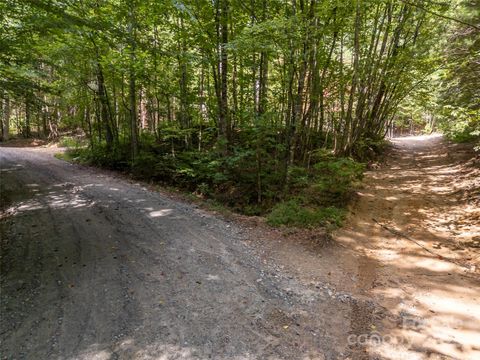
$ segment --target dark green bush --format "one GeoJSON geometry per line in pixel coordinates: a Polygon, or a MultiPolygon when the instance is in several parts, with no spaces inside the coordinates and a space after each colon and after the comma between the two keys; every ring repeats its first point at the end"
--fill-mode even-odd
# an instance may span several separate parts
{"type": "Polygon", "coordinates": [[[118,146],[114,148],[108,148],[105,143],[100,143],[91,148],[87,148],[79,150],[78,152],[80,159],[80,161],[94,165],[114,170],[119,170],[123,171],[129,168],[129,163],[129,148],[126,146],[118,146]]]}
{"type": "Polygon", "coordinates": [[[367,161],[376,158],[380,155],[385,152],[385,151],[389,145],[389,143],[386,139],[382,138],[377,139],[365,138],[366,139],[361,139],[356,142],[352,150],[352,156],[356,159],[362,161],[367,161]]]}
{"type": "Polygon", "coordinates": [[[331,228],[340,226],[344,218],[345,212],[343,208],[348,201],[354,188],[357,186],[363,175],[364,165],[349,158],[336,158],[330,152],[320,151],[313,158],[316,162],[310,170],[299,167],[295,167],[291,169],[292,189],[291,199],[282,202],[274,206],[267,218],[268,223],[275,226],[283,225],[303,227],[324,226],[331,228]]]}
{"type": "Polygon", "coordinates": [[[335,207],[312,207],[307,204],[303,204],[301,200],[297,199],[292,199],[288,201],[280,203],[274,207],[267,217],[267,222],[271,225],[276,226],[283,225],[301,227],[325,226],[330,228],[340,227],[345,215],[345,211],[335,207]]]}
{"type": "Polygon", "coordinates": [[[314,166],[316,173],[314,179],[306,192],[311,197],[313,202],[319,205],[334,205],[341,206],[345,204],[349,197],[353,188],[359,183],[363,176],[364,169],[364,165],[349,158],[333,158],[316,163],[314,166]]]}
{"type": "Polygon", "coordinates": [[[247,215],[261,215],[268,214],[268,222],[273,225],[285,225],[305,227],[320,226],[336,227],[340,225],[343,218],[342,208],[347,201],[352,190],[361,178],[364,166],[349,158],[338,158],[328,151],[320,150],[312,154],[309,158],[310,167],[294,164],[289,167],[289,187],[286,195],[284,164],[285,149],[277,144],[278,132],[271,129],[259,127],[255,128],[248,127],[238,132],[237,146],[230,148],[226,156],[216,142],[204,144],[199,151],[191,131],[165,125],[159,130],[159,134],[141,135],[139,152],[133,162],[130,156],[130,148],[126,142],[109,149],[105,143],[95,143],[93,147],[75,149],[75,155],[80,161],[107,168],[130,172],[134,177],[177,187],[208,198],[247,215]]]}

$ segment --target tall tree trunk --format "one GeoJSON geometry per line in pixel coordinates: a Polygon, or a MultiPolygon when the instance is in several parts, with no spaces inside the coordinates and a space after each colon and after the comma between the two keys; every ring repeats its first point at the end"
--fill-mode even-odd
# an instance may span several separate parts
{"type": "MultiPolygon", "coordinates": [[[[305,95],[304,97],[305,84],[308,68],[309,53],[311,50],[311,37],[307,28],[302,48],[300,70],[298,76],[298,81],[296,94],[293,99],[290,125],[287,129],[288,134],[287,143],[287,152],[286,169],[284,191],[288,192],[290,181],[290,174],[288,168],[294,163],[297,147],[299,132],[303,130],[303,124],[299,124],[299,120],[303,120],[303,111],[305,103],[305,95]]],[[[313,11],[315,4],[315,0],[311,0],[308,13],[308,21],[310,25],[314,15],[313,11]]],[[[301,10],[308,11],[304,8],[304,4],[301,0],[300,5],[301,10]]]]}
{"type": "Polygon", "coordinates": [[[105,137],[107,148],[111,149],[114,143],[114,135],[112,127],[113,122],[111,109],[110,109],[107,90],[105,84],[104,73],[101,64],[100,50],[95,41],[95,37],[91,35],[87,37],[91,42],[94,48],[95,54],[95,72],[97,82],[97,86],[95,90],[97,103],[96,112],[99,136],[100,140],[102,137],[102,126],[105,131],[105,137]]]}
{"type": "Polygon", "coordinates": [[[97,62],[97,96],[99,104],[100,109],[100,117],[102,125],[99,129],[99,132],[101,132],[101,127],[103,127],[105,131],[105,139],[108,149],[112,148],[113,142],[113,133],[111,123],[111,114],[109,110],[108,102],[107,93],[104,80],[103,71],[99,63],[97,62]]]}
{"type": "Polygon", "coordinates": [[[355,28],[354,35],[353,72],[352,79],[352,83],[350,91],[348,104],[346,117],[345,122],[345,131],[342,143],[343,147],[342,149],[342,153],[348,153],[350,150],[353,131],[353,110],[354,100],[356,95],[357,85],[359,77],[359,67],[360,45],[360,27],[361,23],[360,0],[356,0],[356,5],[355,28]]]}
{"type": "Polygon", "coordinates": [[[268,70],[268,56],[266,52],[262,52],[260,55],[260,64],[259,85],[259,89],[258,104],[257,115],[262,116],[266,112],[267,102],[267,92],[268,70]]]}
{"type": "Polygon", "coordinates": [[[219,13],[217,27],[217,36],[219,36],[219,50],[220,52],[218,68],[219,76],[218,75],[219,83],[219,138],[223,153],[229,152],[228,151],[230,136],[230,124],[228,108],[228,55],[227,51],[228,37],[228,8],[229,10],[228,0],[218,0],[220,3],[217,13],[219,13]]]}
{"type": "Polygon", "coordinates": [[[131,1],[130,4],[129,15],[130,19],[129,26],[130,54],[129,75],[129,90],[130,124],[131,157],[133,161],[136,157],[138,152],[138,137],[137,114],[136,87],[136,76],[134,66],[136,59],[136,37],[135,33],[136,29],[135,8],[135,1],[131,1]]]}
{"type": "Polygon", "coordinates": [[[2,122],[2,127],[1,125],[2,133],[2,141],[6,141],[9,139],[10,119],[10,100],[7,92],[5,90],[4,95],[3,101],[2,122]]]}
{"type": "MultiPolygon", "coordinates": [[[[185,40],[185,36],[182,36],[179,45],[180,48],[178,57],[179,74],[180,104],[180,109],[179,120],[181,128],[190,128],[190,110],[189,97],[188,80],[187,57],[187,46],[185,40]]],[[[180,20],[180,28],[183,33],[184,29],[184,21],[182,17],[180,20]]]]}
{"type": "Polygon", "coordinates": [[[47,127],[48,122],[49,112],[49,107],[47,104],[47,98],[45,95],[43,100],[44,102],[42,113],[42,128],[43,136],[44,138],[48,138],[49,134],[48,125],[47,127]]]}
{"type": "Polygon", "coordinates": [[[23,133],[24,137],[29,138],[31,135],[31,97],[29,93],[26,95],[25,102],[25,118],[24,131],[23,133]]]}

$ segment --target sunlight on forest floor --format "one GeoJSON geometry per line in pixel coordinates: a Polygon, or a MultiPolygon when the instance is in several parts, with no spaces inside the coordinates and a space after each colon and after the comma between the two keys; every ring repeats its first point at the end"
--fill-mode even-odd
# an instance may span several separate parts
{"type": "Polygon", "coordinates": [[[173,210],[171,209],[163,209],[161,210],[151,211],[149,212],[149,216],[153,218],[166,216],[172,213],[173,210]]]}
{"type": "Polygon", "coordinates": [[[466,167],[460,163],[468,154],[457,148],[447,146],[439,135],[393,139],[398,149],[395,156],[391,161],[396,166],[386,167],[369,174],[354,210],[356,215],[351,218],[349,224],[337,234],[339,240],[350,244],[372,260],[370,278],[365,280],[374,298],[388,310],[388,315],[374,325],[380,338],[368,334],[365,349],[371,354],[378,354],[387,359],[433,359],[448,357],[471,360],[480,358],[480,348],[478,341],[480,334],[480,290],[478,286],[480,250],[468,245],[480,236],[480,223],[475,220],[479,210],[477,198],[468,195],[473,189],[478,188],[478,169],[466,167]],[[372,222],[372,218],[378,221],[381,226],[372,222]]]}
{"type": "Polygon", "coordinates": [[[431,140],[435,139],[442,138],[442,134],[438,133],[432,133],[434,134],[424,135],[414,135],[410,136],[394,137],[389,139],[395,144],[400,144],[406,142],[404,141],[415,142],[424,142],[427,140],[431,140]]]}

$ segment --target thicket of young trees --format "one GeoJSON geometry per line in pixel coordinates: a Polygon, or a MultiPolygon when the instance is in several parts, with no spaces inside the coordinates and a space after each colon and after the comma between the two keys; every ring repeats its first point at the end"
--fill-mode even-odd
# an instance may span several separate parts
{"type": "Polygon", "coordinates": [[[440,85],[439,98],[435,105],[439,120],[446,134],[457,140],[476,140],[480,150],[480,0],[469,0],[464,2],[463,6],[459,8],[459,15],[466,23],[457,23],[455,27],[451,28],[448,34],[444,55],[445,61],[445,67],[439,79],[440,85]],[[475,28],[467,24],[476,24],[475,28]]]}
{"type": "Polygon", "coordinates": [[[400,107],[396,115],[396,124],[399,131],[413,129],[428,131],[441,129],[447,136],[460,141],[479,141],[480,135],[480,88],[479,84],[480,74],[480,0],[466,0],[451,4],[452,13],[455,17],[455,21],[443,22],[441,29],[441,36],[437,37],[438,41],[434,53],[436,66],[432,68],[432,74],[426,77],[407,97],[400,107]]]}
{"type": "MultiPolygon", "coordinates": [[[[214,196],[249,213],[258,213],[271,208],[276,202],[290,200],[294,193],[296,204],[327,207],[341,202],[351,181],[358,177],[361,170],[348,156],[362,158],[369,155],[381,141],[407,96],[430,75],[440,61],[435,49],[449,21],[437,16],[452,10],[448,5],[430,1],[378,0],[186,0],[182,1],[98,0],[69,1],[51,0],[4,0],[0,5],[2,32],[0,40],[0,84],[2,101],[3,139],[7,138],[9,127],[26,136],[57,137],[61,129],[80,129],[88,140],[88,146],[79,152],[85,159],[101,165],[130,170],[141,176],[176,184],[204,194],[214,196]]],[[[471,28],[473,36],[479,35],[475,28],[471,28]]]]}

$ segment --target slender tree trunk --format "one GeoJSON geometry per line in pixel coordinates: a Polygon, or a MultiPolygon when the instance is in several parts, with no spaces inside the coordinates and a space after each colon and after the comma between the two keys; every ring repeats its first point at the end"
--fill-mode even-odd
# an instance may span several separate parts
{"type": "MultiPolygon", "coordinates": [[[[179,79],[180,101],[180,109],[179,120],[181,128],[190,128],[190,109],[189,98],[188,79],[187,56],[187,46],[185,40],[185,36],[182,36],[179,45],[178,66],[179,64],[179,79]]],[[[184,22],[183,18],[180,18],[180,28],[183,33],[184,29],[184,22]]]]}
{"type": "Polygon", "coordinates": [[[258,104],[257,115],[262,116],[266,112],[267,102],[267,92],[268,70],[268,56],[266,52],[262,52],[260,55],[260,64],[259,85],[259,89],[258,104]]]}
{"type": "Polygon", "coordinates": [[[27,94],[25,100],[25,115],[24,134],[23,132],[24,137],[29,138],[31,135],[31,105],[30,94],[27,94]]]}
{"type": "Polygon", "coordinates": [[[345,131],[342,143],[343,147],[342,149],[342,153],[347,153],[350,151],[352,138],[353,128],[353,110],[354,100],[356,96],[357,86],[358,81],[359,77],[359,67],[360,45],[360,27],[361,23],[360,0],[356,0],[356,5],[355,28],[354,36],[353,71],[352,79],[352,83],[350,91],[348,104],[346,117],[345,122],[345,131]]]}
{"type": "Polygon", "coordinates": [[[42,114],[42,128],[43,136],[44,138],[48,138],[49,134],[48,128],[47,124],[48,124],[49,111],[49,107],[47,104],[47,98],[45,95],[43,100],[44,102],[42,114]]]}
{"type": "Polygon", "coordinates": [[[222,152],[226,153],[228,151],[230,136],[230,122],[228,108],[228,55],[227,51],[228,37],[228,8],[229,10],[228,0],[218,0],[220,3],[217,13],[219,13],[217,27],[217,33],[219,37],[219,47],[220,57],[218,66],[219,78],[219,138],[222,148],[222,152]]]}
{"type": "Polygon", "coordinates": [[[135,8],[135,1],[131,0],[130,5],[129,13],[130,21],[129,26],[130,54],[129,77],[129,90],[130,124],[131,157],[133,161],[136,157],[138,152],[138,136],[137,113],[136,86],[136,76],[134,66],[136,59],[136,37],[135,33],[136,29],[135,8]]]}
{"type": "MultiPolygon", "coordinates": [[[[97,63],[97,89],[100,114],[101,123],[105,131],[105,139],[107,146],[107,148],[111,148],[113,144],[113,135],[111,123],[111,119],[108,104],[108,100],[104,80],[103,71],[99,63],[97,63]]],[[[99,131],[101,132],[100,128],[99,126],[99,131]]]]}
{"type": "Polygon", "coordinates": [[[6,141],[9,139],[10,119],[10,100],[7,92],[5,90],[4,95],[3,101],[2,122],[2,127],[1,125],[2,133],[2,141],[6,141]]]}

